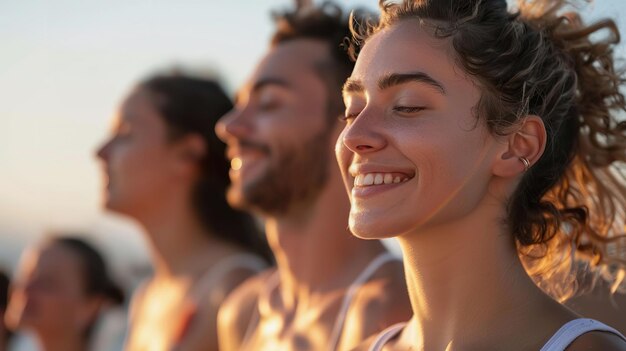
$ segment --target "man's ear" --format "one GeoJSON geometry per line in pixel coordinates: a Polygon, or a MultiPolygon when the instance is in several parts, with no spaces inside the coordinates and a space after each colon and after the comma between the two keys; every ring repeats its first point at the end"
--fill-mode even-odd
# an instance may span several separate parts
{"type": "Polygon", "coordinates": [[[533,115],[529,115],[524,118],[524,121],[518,130],[508,135],[506,140],[508,147],[504,149],[500,156],[493,165],[493,171],[494,175],[502,177],[513,177],[523,173],[538,161],[545,150],[546,142],[546,132],[544,123],[540,117],[533,115]]]}

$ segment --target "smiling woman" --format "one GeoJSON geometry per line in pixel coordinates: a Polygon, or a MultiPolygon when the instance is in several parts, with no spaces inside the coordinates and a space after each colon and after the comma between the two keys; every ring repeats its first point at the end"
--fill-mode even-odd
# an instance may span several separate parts
{"type": "Polygon", "coordinates": [[[414,316],[407,324],[396,325],[361,347],[372,350],[420,349],[431,350],[580,350],[588,348],[626,350],[626,338],[613,329],[594,320],[582,319],[536,287],[524,268],[555,298],[567,297],[572,291],[555,284],[554,272],[567,276],[575,272],[568,258],[581,253],[623,271],[626,266],[622,253],[626,238],[623,233],[626,181],[614,167],[626,161],[626,125],[616,119],[615,113],[626,108],[620,89],[625,77],[623,71],[614,67],[612,52],[620,33],[610,19],[585,27],[577,13],[565,13],[565,1],[519,2],[519,13],[510,13],[504,0],[382,2],[380,23],[356,33],[353,54],[360,50],[353,73],[344,86],[346,125],[335,150],[351,198],[350,229],[359,237],[369,239],[396,237],[402,249],[414,316]],[[605,29],[610,35],[599,42],[593,34],[605,29]]]}

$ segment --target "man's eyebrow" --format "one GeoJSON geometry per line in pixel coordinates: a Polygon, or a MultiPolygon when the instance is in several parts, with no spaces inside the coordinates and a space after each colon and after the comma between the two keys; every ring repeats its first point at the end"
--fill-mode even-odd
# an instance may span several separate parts
{"type": "MultiPolygon", "coordinates": [[[[256,93],[265,87],[275,85],[284,88],[289,88],[290,84],[286,81],[282,79],[278,78],[264,78],[257,81],[253,84],[251,89],[249,90],[250,94],[256,93]]],[[[240,97],[242,93],[245,93],[245,86],[244,88],[236,92],[234,100],[235,104],[239,101],[241,97],[240,97]]]]}
{"type": "Polygon", "coordinates": [[[378,84],[379,89],[382,90],[398,85],[410,82],[414,82],[423,83],[429,85],[437,90],[441,93],[445,95],[446,91],[443,85],[429,75],[423,72],[412,72],[410,73],[393,73],[385,76],[379,79],[378,84]]]}
{"type": "Polygon", "coordinates": [[[254,82],[256,83],[252,86],[251,93],[252,93],[256,92],[267,86],[275,85],[281,87],[285,88],[289,88],[290,84],[286,81],[282,79],[278,78],[264,78],[254,82]]]}
{"type": "Polygon", "coordinates": [[[361,81],[353,78],[348,78],[344,84],[342,89],[342,93],[344,94],[349,93],[360,93],[365,91],[365,87],[361,81]]]}

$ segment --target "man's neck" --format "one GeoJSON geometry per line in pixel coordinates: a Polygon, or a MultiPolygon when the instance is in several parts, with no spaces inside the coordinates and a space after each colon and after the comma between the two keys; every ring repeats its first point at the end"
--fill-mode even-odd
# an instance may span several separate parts
{"type": "Polygon", "coordinates": [[[327,291],[347,287],[374,258],[386,250],[378,240],[369,241],[358,239],[349,232],[347,222],[350,205],[341,183],[327,186],[318,197],[317,201],[304,211],[306,216],[294,214],[277,217],[266,218],[266,233],[269,243],[276,258],[278,271],[280,276],[283,301],[287,307],[316,294],[322,294],[327,291]]]}

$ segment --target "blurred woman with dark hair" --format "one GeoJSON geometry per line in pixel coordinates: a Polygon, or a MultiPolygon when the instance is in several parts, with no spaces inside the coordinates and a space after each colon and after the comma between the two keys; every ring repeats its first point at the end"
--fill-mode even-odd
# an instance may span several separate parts
{"type": "Polygon", "coordinates": [[[155,76],[141,83],[133,90],[122,105],[113,136],[98,150],[98,156],[104,163],[108,180],[106,206],[110,210],[133,217],[142,225],[146,232],[151,248],[155,270],[154,278],[139,288],[131,307],[131,327],[127,346],[128,350],[213,350],[217,348],[216,316],[219,305],[226,295],[242,281],[263,269],[270,261],[269,249],[258,232],[251,216],[234,210],[227,204],[225,195],[229,182],[229,165],[225,158],[225,145],[215,136],[214,127],[218,119],[232,108],[232,104],[220,86],[215,81],[179,76],[155,76]]]}
{"type": "MultiPolygon", "coordinates": [[[[71,351],[93,350],[91,341],[99,318],[110,307],[123,305],[124,299],[123,293],[110,277],[103,257],[95,248],[86,242],[75,237],[53,237],[26,250],[22,256],[14,282],[5,318],[7,325],[13,330],[23,330],[33,332],[44,351],[71,351]]],[[[119,334],[119,339],[123,339],[123,331],[119,334]]]]}

